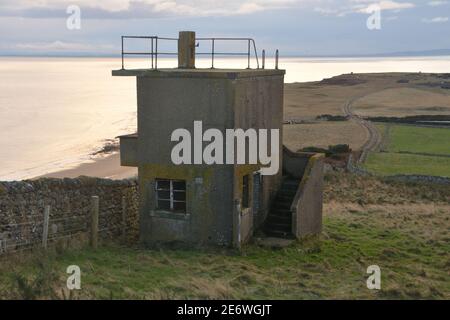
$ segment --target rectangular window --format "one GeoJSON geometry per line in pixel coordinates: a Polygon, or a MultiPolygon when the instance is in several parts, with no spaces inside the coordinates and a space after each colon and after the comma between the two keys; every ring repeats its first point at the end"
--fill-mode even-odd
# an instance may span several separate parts
{"type": "Polygon", "coordinates": [[[156,179],[156,191],[157,209],[159,210],[172,211],[178,213],[186,213],[186,182],[183,180],[156,179]]]}
{"type": "Polygon", "coordinates": [[[249,195],[250,190],[249,185],[249,175],[245,175],[243,178],[242,198],[242,208],[249,208],[249,201],[250,193],[249,195]]]}

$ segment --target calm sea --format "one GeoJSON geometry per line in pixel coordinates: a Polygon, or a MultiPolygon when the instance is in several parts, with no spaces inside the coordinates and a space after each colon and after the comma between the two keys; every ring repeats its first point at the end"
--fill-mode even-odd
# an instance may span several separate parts
{"type": "MultiPolygon", "coordinates": [[[[2,57],[0,61],[0,73],[2,78],[0,82],[0,180],[10,180],[30,178],[43,174],[73,167],[83,162],[93,161],[90,154],[102,147],[107,140],[122,134],[135,132],[136,123],[136,103],[135,78],[111,77],[111,70],[120,68],[120,58],[12,58],[2,57]]],[[[412,58],[287,58],[280,60],[280,68],[286,69],[286,82],[299,82],[314,81],[344,73],[383,72],[450,72],[450,57],[416,57],[412,58]]],[[[246,59],[216,59],[216,67],[246,68],[246,59]]],[[[142,59],[132,59],[126,67],[147,67],[150,61],[142,59]]],[[[170,59],[160,59],[159,67],[173,67],[176,61],[170,59]]],[[[209,60],[200,60],[197,67],[209,67],[209,60]]],[[[273,67],[273,58],[268,58],[266,64],[268,68],[273,67]]]]}

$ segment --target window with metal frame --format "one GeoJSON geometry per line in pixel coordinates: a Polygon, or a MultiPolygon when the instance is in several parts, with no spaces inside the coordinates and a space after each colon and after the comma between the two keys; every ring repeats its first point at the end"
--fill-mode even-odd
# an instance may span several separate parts
{"type": "Polygon", "coordinates": [[[182,180],[156,179],[156,195],[157,209],[160,210],[170,211],[178,213],[186,213],[186,181],[182,180]]]}

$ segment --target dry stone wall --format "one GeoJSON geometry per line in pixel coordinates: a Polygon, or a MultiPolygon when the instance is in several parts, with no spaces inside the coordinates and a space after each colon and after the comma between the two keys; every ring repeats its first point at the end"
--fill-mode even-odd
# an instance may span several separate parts
{"type": "Polygon", "coordinates": [[[24,181],[0,182],[0,253],[23,250],[30,247],[39,246],[42,241],[45,207],[50,205],[50,215],[48,237],[49,243],[55,242],[61,239],[67,239],[85,234],[88,239],[91,221],[92,196],[99,196],[99,239],[112,239],[129,242],[135,242],[138,238],[139,221],[138,206],[138,188],[136,179],[117,180],[83,177],[73,179],[43,179],[24,181]]]}

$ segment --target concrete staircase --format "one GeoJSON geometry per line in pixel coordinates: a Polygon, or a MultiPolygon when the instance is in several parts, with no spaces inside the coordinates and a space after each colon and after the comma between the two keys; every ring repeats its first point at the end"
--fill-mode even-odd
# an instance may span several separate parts
{"type": "Polygon", "coordinates": [[[294,178],[290,176],[285,176],[280,189],[272,205],[271,209],[264,226],[264,231],[267,236],[272,237],[289,239],[293,239],[294,237],[292,233],[292,215],[290,209],[299,185],[301,179],[294,178]]]}

